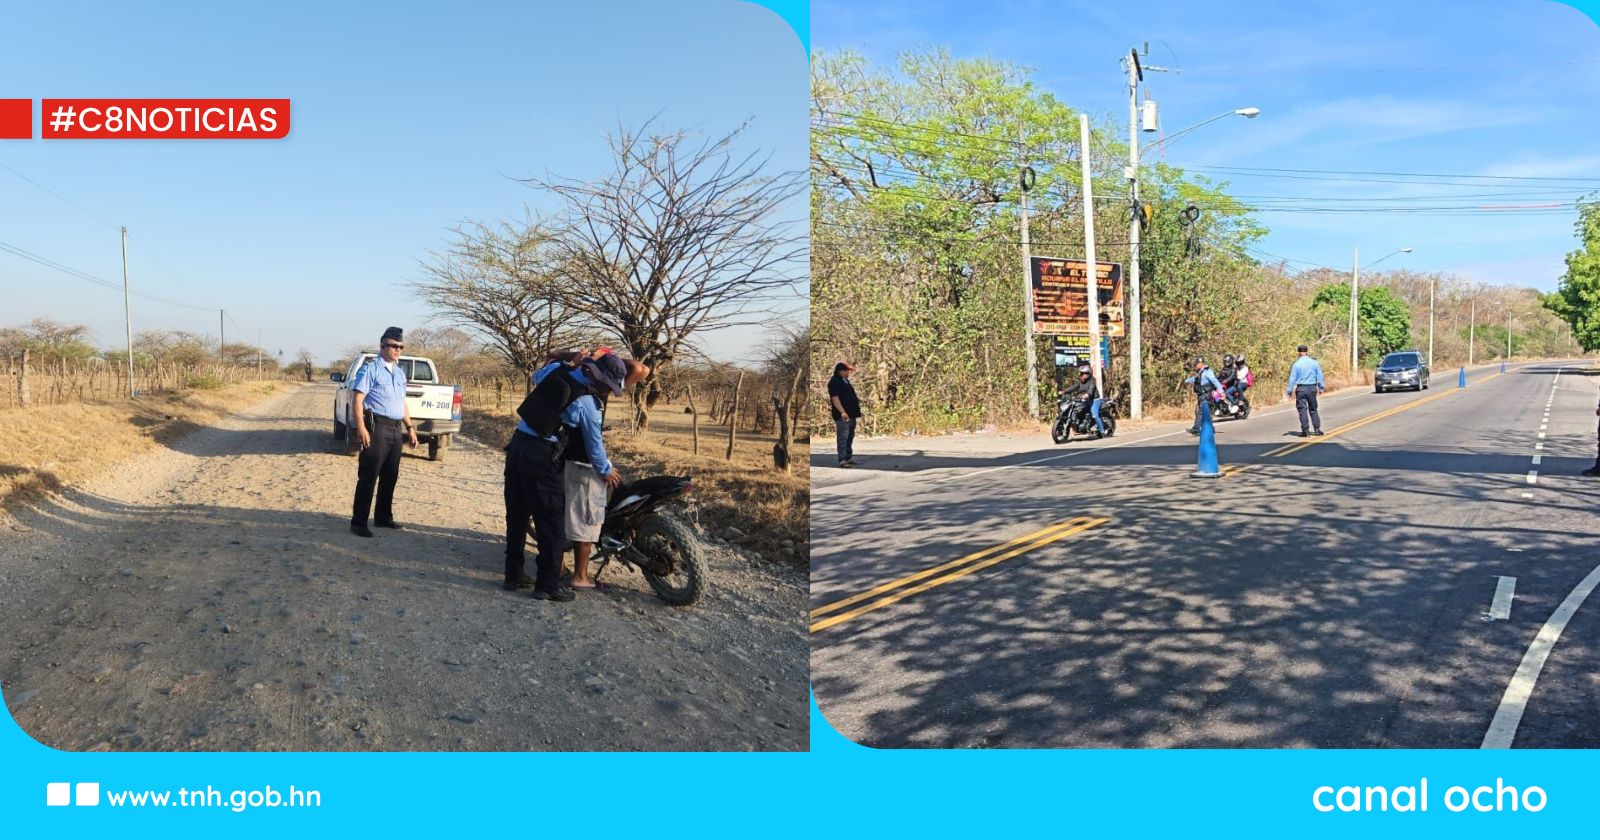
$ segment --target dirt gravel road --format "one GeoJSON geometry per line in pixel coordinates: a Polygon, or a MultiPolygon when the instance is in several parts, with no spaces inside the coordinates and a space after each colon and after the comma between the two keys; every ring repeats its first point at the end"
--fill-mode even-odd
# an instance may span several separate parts
{"type": "Polygon", "coordinates": [[[402,464],[395,514],[409,529],[362,540],[347,531],[356,464],[331,442],[331,385],[298,385],[163,450],[128,462],[48,503],[0,517],[0,682],[10,711],[24,730],[46,745],[69,750],[794,750],[806,748],[808,642],[803,621],[807,582],[803,570],[753,562],[725,543],[707,543],[711,580],[706,597],[694,607],[676,610],[654,598],[641,576],[615,567],[606,574],[615,590],[559,605],[501,591],[502,452],[459,439],[443,463],[407,456],[402,464]]]}

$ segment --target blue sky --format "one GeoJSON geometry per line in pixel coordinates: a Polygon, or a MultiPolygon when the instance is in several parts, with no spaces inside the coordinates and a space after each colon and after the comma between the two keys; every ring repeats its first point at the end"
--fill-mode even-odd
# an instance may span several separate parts
{"type": "MultiPolygon", "coordinates": [[[[992,57],[1034,68],[1034,79],[1070,104],[1126,128],[1127,88],[1118,58],[1148,40],[1150,64],[1182,69],[1182,73],[1147,73],[1148,92],[1160,105],[1163,129],[1170,133],[1235,108],[1259,107],[1257,120],[1228,117],[1173,142],[1163,158],[1174,165],[1590,178],[1590,185],[1482,181],[1480,187],[1420,188],[1414,185],[1227,175],[1231,193],[1320,199],[1302,206],[1368,206],[1360,202],[1325,200],[1467,195],[1442,202],[1450,206],[1571,201],[1600,184],[1600,27],[1575,8],[1546,0],[1494,0],[1490,2],[1139,2],[859,3],[819,0],[811,7],[814,49],[854,48],[882,65],[904,50],[941,44],[958,57],[992,57]]],[[[1409,245],[1416,251],[1389,259],[1382,267],[1448,271],[1490,282],[1552,289],[1564,269],[1563,256],[1575,247],[1575,210],[1548,215],[1428,215],[1262,213],[1272,233],[1259,245],[1265,252],[1347,269],[1355,245],[1367,261],[1409,245]]]]}
{"type": "MultiPolygon", "coordinates": [[[[0,168],[0,240],[102,278],[121,282],[118,224],[130,230],[130,266],[135,288],[204,308],[201,312],[134,299],[134,330],[178,328],[216,336],[218,308],[225,308],[246,334],[290,359],[304,346],[323,362],[354,343],[372,342],[386,325],[421,326],[435,317],[403,285],[418,276],[417,261],[445,242],[447,228],[467,219],[499,219],[553,206],[541,194],[511,179],[548,174],[597,178],[609,169],[604,131],[657,116],[659,124],[721,133],[753,117],[744,148],[771,151],[775,169],[804,170],[807,141],[805,52],[795,33],[770,10],[732,0],[674,3],[169,3],[149,5],[62,2],[13,5],[0,32],[0,97],[287,97],[293,101],[293,131],[282,141],[0,141],[0,163],[67,198],[71,205],[0,168]]],[[[102,346],[122,345],[122,295],[0,252],[0,326],[43,316],[90,326],[102,346]]],[[[714,357],[734,360],[760,341],[763,329],[745,327],[714,334],[704,343],[714,357]]],[[[801,322],[807,309],[803,296],[784,305],[801,322]]],[[[803,194],[793,203],[795,220],[807,213],[803,194]]]]}

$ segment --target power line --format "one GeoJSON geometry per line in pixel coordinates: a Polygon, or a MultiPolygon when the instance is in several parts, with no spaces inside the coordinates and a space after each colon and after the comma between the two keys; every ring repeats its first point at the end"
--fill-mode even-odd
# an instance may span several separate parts
{"type": "Polygon", "coordinates": [[[1474,178],[1498,180],[1571,181],[1583,181],[1600,183],[1600,179],[1568,176],[1519,176],[1446,173],[1430,173],[1386,171],[1315,169],[1256,167],[1219,167],[1194,167],[1202,168],[1233,169],[1247,171],[1369,175],[1438,178],[1474,178]]]}
{"type": "Polygon", "coordinates": [[[106,226],[115,229],[119,227],[63,195],[53,190],[39,182],[1,162],[0,167],[9,172],[16,177],[50,195],[106,226]]]}
{"type": "Polygon", "coordinates": [[[70,267],[4,242],[0,242],[0,250],[4,251],[59,272],[90,282],[115,291],[121,291],[121,285],[70,267]]]}
{"type": "Polygon", "coordinates": [[[1288,68],[1257,67],[1248,69],[1217,68],[1173,69],[1176,74],[1247,74],[1251,75],[1322,74],[1336,74],[1458,72],[1486,70],[1527,69],[1543,69],[1552,66],[1568,66],[1600,63],[1600,59],[1577,59],[1566,61],[1546,61],[1535,64],[1525,63],[1456,65],[1428,65],[1405,67],[1322,67],[1288,68]]]}
{"type": "MultiPolygon", "coordinates": [[[[71,267],[5,242],[0,242],[0,249],[14,255],[62,273],[96,284],[114,291],[122,291],[122,285],[71,267]]],[[[185,309],[212,312],[216,307],[204,307],[173,300],[138,290],[130,290],[130,294],[143,299],[185,309]]]]}

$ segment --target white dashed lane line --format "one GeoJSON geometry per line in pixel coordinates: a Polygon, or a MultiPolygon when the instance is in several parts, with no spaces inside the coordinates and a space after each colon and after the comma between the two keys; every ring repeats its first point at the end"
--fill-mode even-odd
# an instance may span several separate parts
{"type": "Polygon", "coordinates": [[[1505,620],[1509,618],[1516,584],[1516,578],[1509,576],[1498,576],[1496,589],[1487,616],[1487,620],[1505,620]]]}

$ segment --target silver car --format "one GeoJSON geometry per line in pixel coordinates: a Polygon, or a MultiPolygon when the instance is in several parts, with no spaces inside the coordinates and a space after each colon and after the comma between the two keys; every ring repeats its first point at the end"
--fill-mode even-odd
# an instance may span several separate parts
{"type": "Polygon", "coordinates": [[[1430,370],[1419,351],[1409,350],[1388,353],[1379,364],[1374,379],[1374,390],[1379,393],[1390,390],[1405,389],[1420,391],[1429,387],[1430,370]]]}

